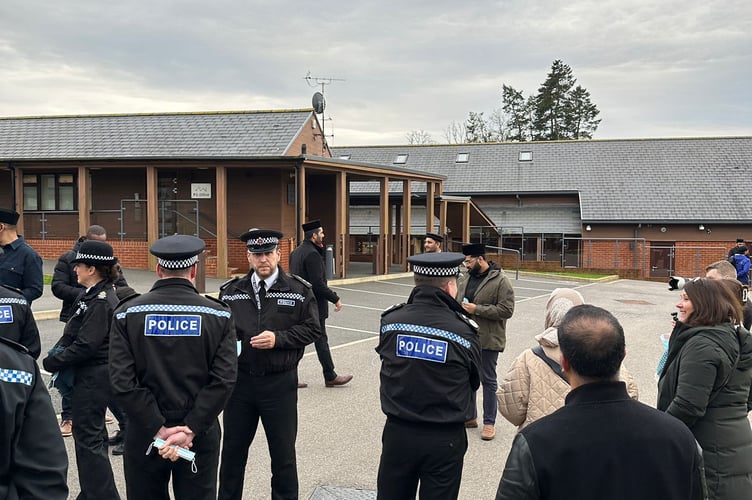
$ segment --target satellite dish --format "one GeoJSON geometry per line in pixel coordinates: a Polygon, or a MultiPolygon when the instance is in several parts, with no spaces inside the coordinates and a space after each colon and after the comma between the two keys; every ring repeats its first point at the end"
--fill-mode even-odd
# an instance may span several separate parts
{"type": "Polygon", "coordinates": [[[315,92],[312,97],[312,106],[317,114],[323,114],[326,105],[324,95],[320,92],[315,92]]]}

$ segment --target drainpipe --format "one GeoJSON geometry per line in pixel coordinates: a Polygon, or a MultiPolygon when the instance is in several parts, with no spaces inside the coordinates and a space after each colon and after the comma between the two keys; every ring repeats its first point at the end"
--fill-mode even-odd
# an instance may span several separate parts
{"type": "Polygon", "coordinates": [[[296,224],[295,235],[296,243],[300,243],[302,240],[301,233],[300,235],[302,221],[300,219],[301,192],[300,175],[303,159],[300,159],[295,161],[295,191],[296,195],[295,204],[295,216],[296,224]]]}
{"type": "Polygon", "coordinates": [[[17,203],[16,196],[16,171],[15,167],[12,162],[8,162],[8,169],[10,170],[11,176],[10,188],[11,190],[11,209],[16,210],[17,203]]]}

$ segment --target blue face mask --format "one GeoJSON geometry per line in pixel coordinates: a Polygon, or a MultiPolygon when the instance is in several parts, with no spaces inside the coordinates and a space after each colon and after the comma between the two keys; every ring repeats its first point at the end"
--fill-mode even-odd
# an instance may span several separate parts
{"type": "MultiPolygon", "coordinates": [[[[194,474],[197,473],[197,467],[195,461],[195,453],[187,449],[181,447],[177,447],[178,455],[180,458],[191,462],[191,469],[194,474]]],[[[165,441],[157,437],[152,444],[151,442],[146,452],[146,456],[150,454],[152,447],[159,449],[165,446],[165,441]]]]}

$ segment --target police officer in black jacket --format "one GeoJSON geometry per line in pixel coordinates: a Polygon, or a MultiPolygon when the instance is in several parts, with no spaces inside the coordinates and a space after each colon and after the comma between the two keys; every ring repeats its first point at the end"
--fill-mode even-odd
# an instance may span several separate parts
{"type": "Polygon", "coordinates": [[[24,296],[16,289],[0,284],[0,336],[23,345],[34,359],[38,359],[41,351],[41,346],[39,332],[32,313],[31,308],[24,296]]]}
{"type": "MultiPolygon", "coordinates": [[[[260,418],[269,444],[272,474],[270,495],[273,500],[298,499],[298,482],[295,443],[297,431],[297,366],[303,355],[305,346],[315,341],[320,334],[317,304],[310,285],[302,279],[287,275],[279,265],[280,255],[278,247],[282,232],[256,229],[245,233],[240,237],[247,245],[251,270],[245,278],[232,280],[221,287],[220,298],[229,304],[236,323],[241,352],[238,361],[238,379],[224,412],[224,434],[220,476],[219,498],[223,500],[240,500],[243,496],[243,484],[249,448],[254,438],[260,418]]],[[[254,496],[264,496],[259,491],[254,496]]]]}
{"type": "Polygon", "coordinates": [[[0,399],[3,403],[0,408],[0,499],[32,499],[64,500],[68,498],[67,475],[68,460],[62,437],[57,430],[56,419],[49,395],[42,380],[36,363],[25,347],[0,335],[0,399]]]}
{"type": "Polygon", "coordinates": [[[74,380],[72,396],[74,426],[73,433],[81,493],[78,499],[119,499],[108,454],[108,438],[105,422],[105,411],[111,395],[108,373],[109,332],[113,311],[118,302],[113,283],[117,279],[116,262],[112,247],[104,241],[83,241],[74,260],[79,283],[85,287],[85,291],[74,304],[74,312],[66,324],[60,344],[66,346],[63,350],[53,351],[43,360],[44,368],[50,372],[73,368],[74,380]]]}
{"type": "MultiPolygon", "coordinates": [[[[311,283],[318,306],[321,334],[314,344],[319,362],[321,364],[326,388],[344,385],[350,382],[354,376],[350,374],[337,375],[329,347],[325,324],[329,313],[329,302],[335,305],[335,311],[339,312],[342,308],[342,302],[338,295],[332,289],[328,287],[324,259],[325,251],[323,243],[324,232],[319,219],[302,224],[305,240],[290,254],[290,271],[311,283]]],[[[306,387],[308,384],[299,384],[299,387],[306,387]]]]}
{"type": "Polygon", "coordinates": [[[381,407],[387,418],[382,437],[382,451],[377,480],[378,498],[384,500],[414,498],[420,482],[420,498],[456,499],[459,493],[464,455],[468,446],[464,424],[472,415],[475,391],[479,386],[480,344],[476,324],[469,319],[456,301],[458,267],[465,257],[458,253],[426,253],[407,258],[412,265],[416,285],[406,303],[394,306],[382,314],[379,343],[376,349],[382,361],[380,376],[381,407]]]}
{"type": "Polygon", "coordinates": [[[157,274],[159,279],[148,293],[125,298],[115,311],[110,349],[110,376],[114,392],[130,419],[125,439],[124,466],[128,499],[169,500],[168,485],[171,477],[176,500],[215,499],[220,439],[219,416],[232,390],[236,376],[237,359],[235,330],[229,308],[218,300],[200,295],[194,285],[199,254],[204,251],[204,241],[193,236],[173,235],[158,240],[149,249],[158,259],[157,274]],[[179,460],[177,447],[188,448],[195,453],[195,461],[179,460]],[[158,451],[151,445],[157,437],[167,444],[158,451]]]}

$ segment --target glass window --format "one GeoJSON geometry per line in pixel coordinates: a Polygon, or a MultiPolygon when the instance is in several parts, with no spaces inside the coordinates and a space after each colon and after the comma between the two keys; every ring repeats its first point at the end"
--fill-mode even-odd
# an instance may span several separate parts
{"type": "Polygon", "coordinates": [[[406,163],[408,158],[408,154],[398,154],[395,159],[393,163],[396,164],[404,164],[406,163]]]}
{"type": "Polygon", "coordinates": [[[73,185],[59,185],[59,201],[58,210],[66,210],[70,211],[74,210],[74,192],[73,185]]]}
{"type": "Polygon", "coordinates": [[[36,185],[25,185],[23,189],[24,196],[23,205],[24,211],[38,210],[37,187],[36,185]]]}
{"type": "Polygon", "coordinates": [[[456,163],[467,163],[469,160],[469,153],[457,153],[456,163]]]}
{"type": "Polygon", "coordinates": [[[52,211],[71,211],[76,210],[76,201],[75,178],[74,174],[46,174],[40,175],[24,174],[23,179],[23,202],[24,210],[33,211],[37,210],[52,211]]]}
{"type": "Polygon", "coordinates": [[[56,210],[55,175],[41,175],[41,210],[56,210]]]}
{"type": "Polygon", "coordinates": [[[533,159],[533,155],[532,151],[520,151],[519,154],[519,161],[532,161],[533,159]]]}

